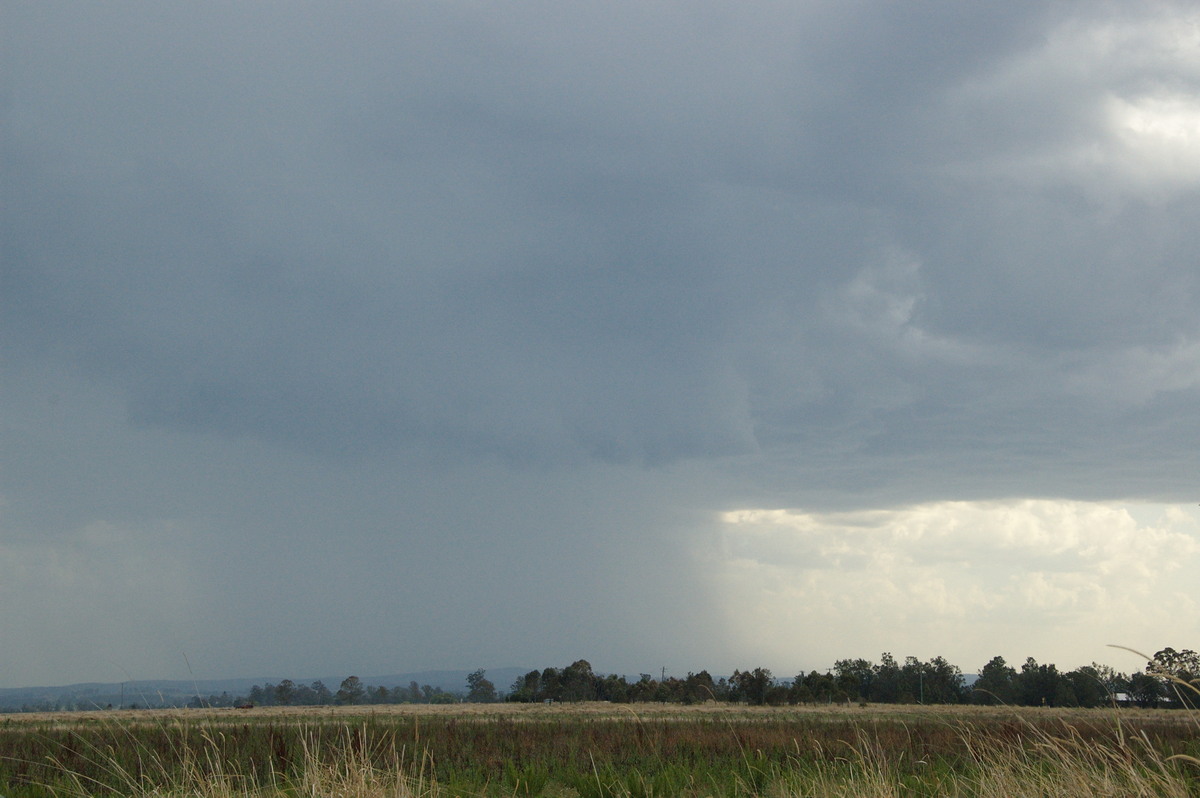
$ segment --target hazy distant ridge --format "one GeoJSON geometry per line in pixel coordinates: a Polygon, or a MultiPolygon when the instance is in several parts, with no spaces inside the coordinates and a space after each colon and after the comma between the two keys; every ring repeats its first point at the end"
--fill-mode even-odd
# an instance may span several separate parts
{"type": "MultiPolygon", "coordinates": [[[[19,709],[26,706],[59,705],[70,703],[102,707],[137,704],[141,706],[182,705],[197,696],[206,697],[227,692],[232,695],[245,695],[255,685],[276,684],[289,677],[298,684],[308,684],[320,680],[334,692],[346,675],[297,679],[288,676],[213,680],[133,680],[107,683],[89,682],[58,686],[0,688],[0,709],[19,709]]],[[[372,686],[407,686],[413,681],[449,692],[465,692],[468,670],[431,670],[380,676],[360,676],[363,683],[372,686]]],[[[501,692],[530,669],[510,667],[487,670],[487,676],[501,692]]]]}

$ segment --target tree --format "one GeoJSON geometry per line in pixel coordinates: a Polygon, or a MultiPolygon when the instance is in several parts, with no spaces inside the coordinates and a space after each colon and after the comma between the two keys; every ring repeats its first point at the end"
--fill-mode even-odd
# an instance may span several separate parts
{"type": "Polygon", "coordinates": [[[972,699],[974,703],[990,705],[998,703],[1003,704],[1011,704],[1016,700],[1015,689],[1016,670],[1008,665],[1002,656],[994,656],[980,671],[979,678],[972,687],[972,699]]]}
{"type": "Polygon", "coordinates": [[[616,703],[626,703],[630,701],[632,689],[623,675],[610,674],[597,681],[597,700],[608,701],[616,703]]]}
{"type": "Polygon", "coordinates": [[[965,680],[959,666],[952,665],[943,657],[937,656],[922,665],[924,682],[923,687],[924,702],[928,703],[955,704],[963,702],[966,695],[965,680]]]}
{"type": "Polygon", "coordinates": [[[762,705],[766,703],[768,692],[773,683],[773,675],[769,669],[759,667],[751,671],[741,672],[736,670],[730,679],[734,687],[734,696],[735,700],[745,701],[753,705],[762,705]]]}
{"type": "Polygon", "coordinates": [[[1102,680],[1099,671],[1093,666],[1082,666],[1063,675],[1063,681],[1069,686],[1076,705],[1087,708],[1100,706],[1108,702],[1109,694],[1106,686],[1102,680]]]}
{"type": "Polygon", "coordinates": [[[1178,651],[1169,647],[1156,652],[1147,665],[1147,672],[1163,675],[1173,676],[1189,682],[1193,679],[1200,678],[1200,655],[1189,649],[1178,651]]]}
{"type": "Polygon", "coordinates": [[[698,673],[688,673],[684,683],[684,693],[682,699],[686,704],[701,703],[712,700],[716,697],[716,686],[712,677],[706,669],[698,673]]]}
{"type": "Polygon", "coordinates": [[[1169,647],[1156,652],[1145,668],[1147,673],[1160,679],[1165,687],[1164,694],[1175,702],[1190,707],[1195,707],[1200,696],[1200,655],[1189,649],[1177,651],[1169,647]]]}
{"type": "Polygon", "coordinates": [[[359,677],[352,675],[343,680],[336,694],[336,703],[344,705],[347,704],[357,704],[361,702],[365,694],[365,689],[359,677]]]}
{"type": "Polygon", "coordinates": [[[248,703],[257,706],[264,705],[270,703],[264,688],[258,685],[253,685],[250,690],[248,696],[248,703]]]}
{"type": "Polygon", "coordinates": [[[567,701],[579,701],[594,700],[596,693],[595,683],[596,679],[591,664],[586,660],[581,659],[564,668],[561,674],[561,699],[567,701]]]}
{"type": "Polygon", "coordinates": [[[800,683],[800,689],[796,691],[797,694],[807,696],[809,700],[822,703],[832,703],[836,700],[840,702],[850,697],[838,688],[834,675],[828,672],[823,673],[813,670],[803,677],[797,677],[800,683]]]}
{"type": "Polygon", "coordinates": [[[539,700],[539,696],[541,676],[540,671],[534,670],[516,679],[511,687],[507,701],[527,703],[539,700]]]}
{"type": "Polygon", "coordinates": [[[322,705],[326,705],[332,703],[334,699],[333,695],[326,685],[320,680],[316,680],[310,685],[310,689],[313,691],[317,704],[322,705]]]}
{"type": "Polygon", "coordinates": [[[834,663],[833,672],[839,688],[854,698],[865,701],[870,695],[872,682],[875,676],[873,665],[868,661],[862,658],[853,660],[847,659],[839,660],[834,663]]]}
{"type": "Polygon", "coordinates": [[[685,692],[685,685],[684,681],[675,676],[670,676],[660,681],[653,695],[653,700],[657,702],[666,703],[680,703],[683,701],[685,692]]]}
{"type": "Polygon", "coordinates": [[[1028,657],[1016,679],[1016,691],[1021,704],[1032,706],[1055,706],[1062,697],[1059,689],[1061,677],[1054,664],[1039,665],[1033,657],[1028,657]]]}
{"type": "Polygon", "coordinates": [[[496,690],[494,684],[485,677],[486,670],[478,669],[467,676],[468,692],[466,700],[470,702],[483,703],[489,703],[496,701],[496,690]]]}
{"type": "Polygon", "coordinates": [[[1103,703],[1115,702],[1117,693],[1129,693],[1129,677],[1125,674],[1119,672],[1110,666],[1094,662],[1089,667],[1091,672],[1093,672],[1105,691],[1103,703]]]}
{"type": "Polygon", "coordinates": [[[925,689],[925,666],[914,656],[906,656],[904,665],[900,668],[900,673],[898,701],[902,703],[923,703],[925,699],[924,693],[925,689]]]}
{"type": "Polygon", "coordinates": [[[639,675],[639,680],[630,686],[629,692],[630,700],[635,702],[652,700],[658,689],[658,682],[649,674],[643,673],[639,675]]]}
{"type": "Polygon", "coordinates": [[[290,705],[296,697],[296,686],[292,680],[288,679],[283,679],[275,688],[275,701],[278,705],[285,706],[290,705]]]}
{"type": "Polygon", "coordinates": [[[881,662],[874,667],[874,676],[870,683],[870,689],[869,696],[872,701],[883,703],[894,703],[899,700],[900,688],[900,668],[890,652],[884,652],[881,656],[881,662]]]}
{"type": "Polygon", "coordinates": [[[540,688],[538,696],[539,700],[549,699],[555,701],[559,701],[563,699],[562,690],[562,675],[558,669],[552,667],[543,669],[540,680],[540,688]]]}
{"type": "Polygon", "coordinates": [[[299,684],[295,685],[291,703],[298,706],[311,706],[320,703],[315,693],[310,685],[299,684]]]}
{"type": "Polygon", "coordinates": [[[814,703],[816,699],[811,690],[804,682],[803,678],[799,676],[794,680],[790,690],[789,699],[790,703],[808,705],[806,704],[814,703]]]}
{"type": "Polygon", "coordinates": [[[1164,686],[1160,679],[1146,673],[1138,673],[1131,676],[1129,682],[1129,691],[1131,699],[1140,707],[1145,708],[1157,707],[1164,696],[1164,686]]]}

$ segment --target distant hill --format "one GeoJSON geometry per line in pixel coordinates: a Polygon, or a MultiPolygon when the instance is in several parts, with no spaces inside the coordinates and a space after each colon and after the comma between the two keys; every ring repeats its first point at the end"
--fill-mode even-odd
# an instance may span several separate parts
{"type": "MultiPolygon", "coordinates": [[[[198,695],[204,697],[228,693],[232,696],[245,696],[254,685],[276,684],[288,677],[298,684],[309,684],[320,679],[333,692],[350,673],[339,676],[298,679],[288,676],[215,680],[146,680],[106,683],[82,683],[69,685],[14,688],[0,688],[0,711],[19,711],[23,709],[89,709],[136,705],[144,707],[183,706],[198,695]]],[[[413,681],[452,693],[465,693],[468,670],[438,670],[375,676],[359,676],[365,685],[386,687],[407,686],[413,681]]],[[[486,675],[500,693],[507,692],[512,683],[530,669],[510,668],[487,669],[486,675]]]]}

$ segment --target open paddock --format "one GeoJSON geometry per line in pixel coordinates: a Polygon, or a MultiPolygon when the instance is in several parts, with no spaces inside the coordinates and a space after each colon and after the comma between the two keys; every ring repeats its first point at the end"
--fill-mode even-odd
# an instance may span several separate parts
{"type": "Polygon", "coordinates": [[[1200,725],[1191,713],[1159,710],[1069,710],[1003,707],[891,705],[800,707],[580,703],[547,705],[487,704],[107,711],[0,716],[0,793],[9,798],[57,795],[364,795],[540,795],[557,796],[710,795],[714,796],[867,795],[1200,795],[1200,725]],[[330,791],[336,781],[349,791],[330,791]]]}

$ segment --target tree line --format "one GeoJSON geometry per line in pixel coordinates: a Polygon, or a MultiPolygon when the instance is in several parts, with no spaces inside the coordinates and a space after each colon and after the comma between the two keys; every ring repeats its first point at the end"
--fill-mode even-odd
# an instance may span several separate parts
{"type": "MultiPolygon", "coordinates": [[[[861,703],[990,704],[1067,707],[1092,707],[1116,704],[1149,707],[1197,707],[1199,694],[1183,685],[1200,686],[1200,655],[1189,649],[1162,648],[1139,671],[1127,674],[1096,662],[1067,672],[1029,657],[1017,668],[998,655],[990,659],[970,684],[960,669],[940,656],[924,661],[910,655],[901,662],[886,652],[877,663],[864,659],[842,659],[823,672],[815,670],[780,679],[764,667],[734,671],[730,677],[714,678],[706,669],[683,677],[642,674],[635,680],[616,674],[597,674],[587,660],[580,659],[566,666],[532,670],[516,680],[505,693],[497,689],[481,668],[468,675],[464,687],[455,691],[415,682],[391,687],[367,685],[357,676],[346,677],[334,691],[320,681],[300,685],[290,679],[253,686],[247,693],[194,696],[186,705],[196,707],[287,706],[454,703],[461,702],[569,702],[582,701],[696,703],[710,701],[771,705],[857,702],[861,703]]],[[[41,711],[84,707],[47,704],[20,708],[41,711]]],[[[156,704],[143,698],[143,706],[178,705],[183,701],[156,704]]]]}
{"type": "Polygon", "coordinates": [[[1158,651],[1142,671],[1127,675],[1099,662],[1063,673],[1053,664],[1043,664],[1030,657],[1018,669],[1009,665],[1002,656],[993,657],[970,685],[959,668],[939,656],[926,661],[910,656],[901,663],[885,652],[878,663],[862,659],[839,659],[830,670],[802,672],[789,679],[777,679],[769,669],[735,670],[731,677],[714,679],[707,671],[657,679],[648,673],[631,682],[625,676],[595,674],[587,660],[579,660],[566,667],[531,671],[514,682],[505,700],[523,702],[560,701],[664,702],[685,703],[721,701],[763,705],[846,703],[1004,704],[1034,706],[1089,707],[1118,704],[1146,707],[1195,707],[1200,686],[1200,656],[1195,651],[1168,648],[1158,651]]]}
{"type": "MultiPolygon", "coordinates": [[[[441,688],[412,681],[406,686],[368,686],[357,676],[352,675],[343,680],[336,691],[332,691],[320,680],[307,684],[298,684],[288,678],[279,682],[252,686],[246,695],[235,695],[225,692],[219,695],[196,696],[187,704],[191,707],[309,706],[332,705],[387,704],[442,704],[457,703],[466,699],[466,694],[459,692],[449,692],[441,688]]],[[[485,701],[495,700],[494,687],[491,695],[478,695],[472,700],[485,701]]]]}

